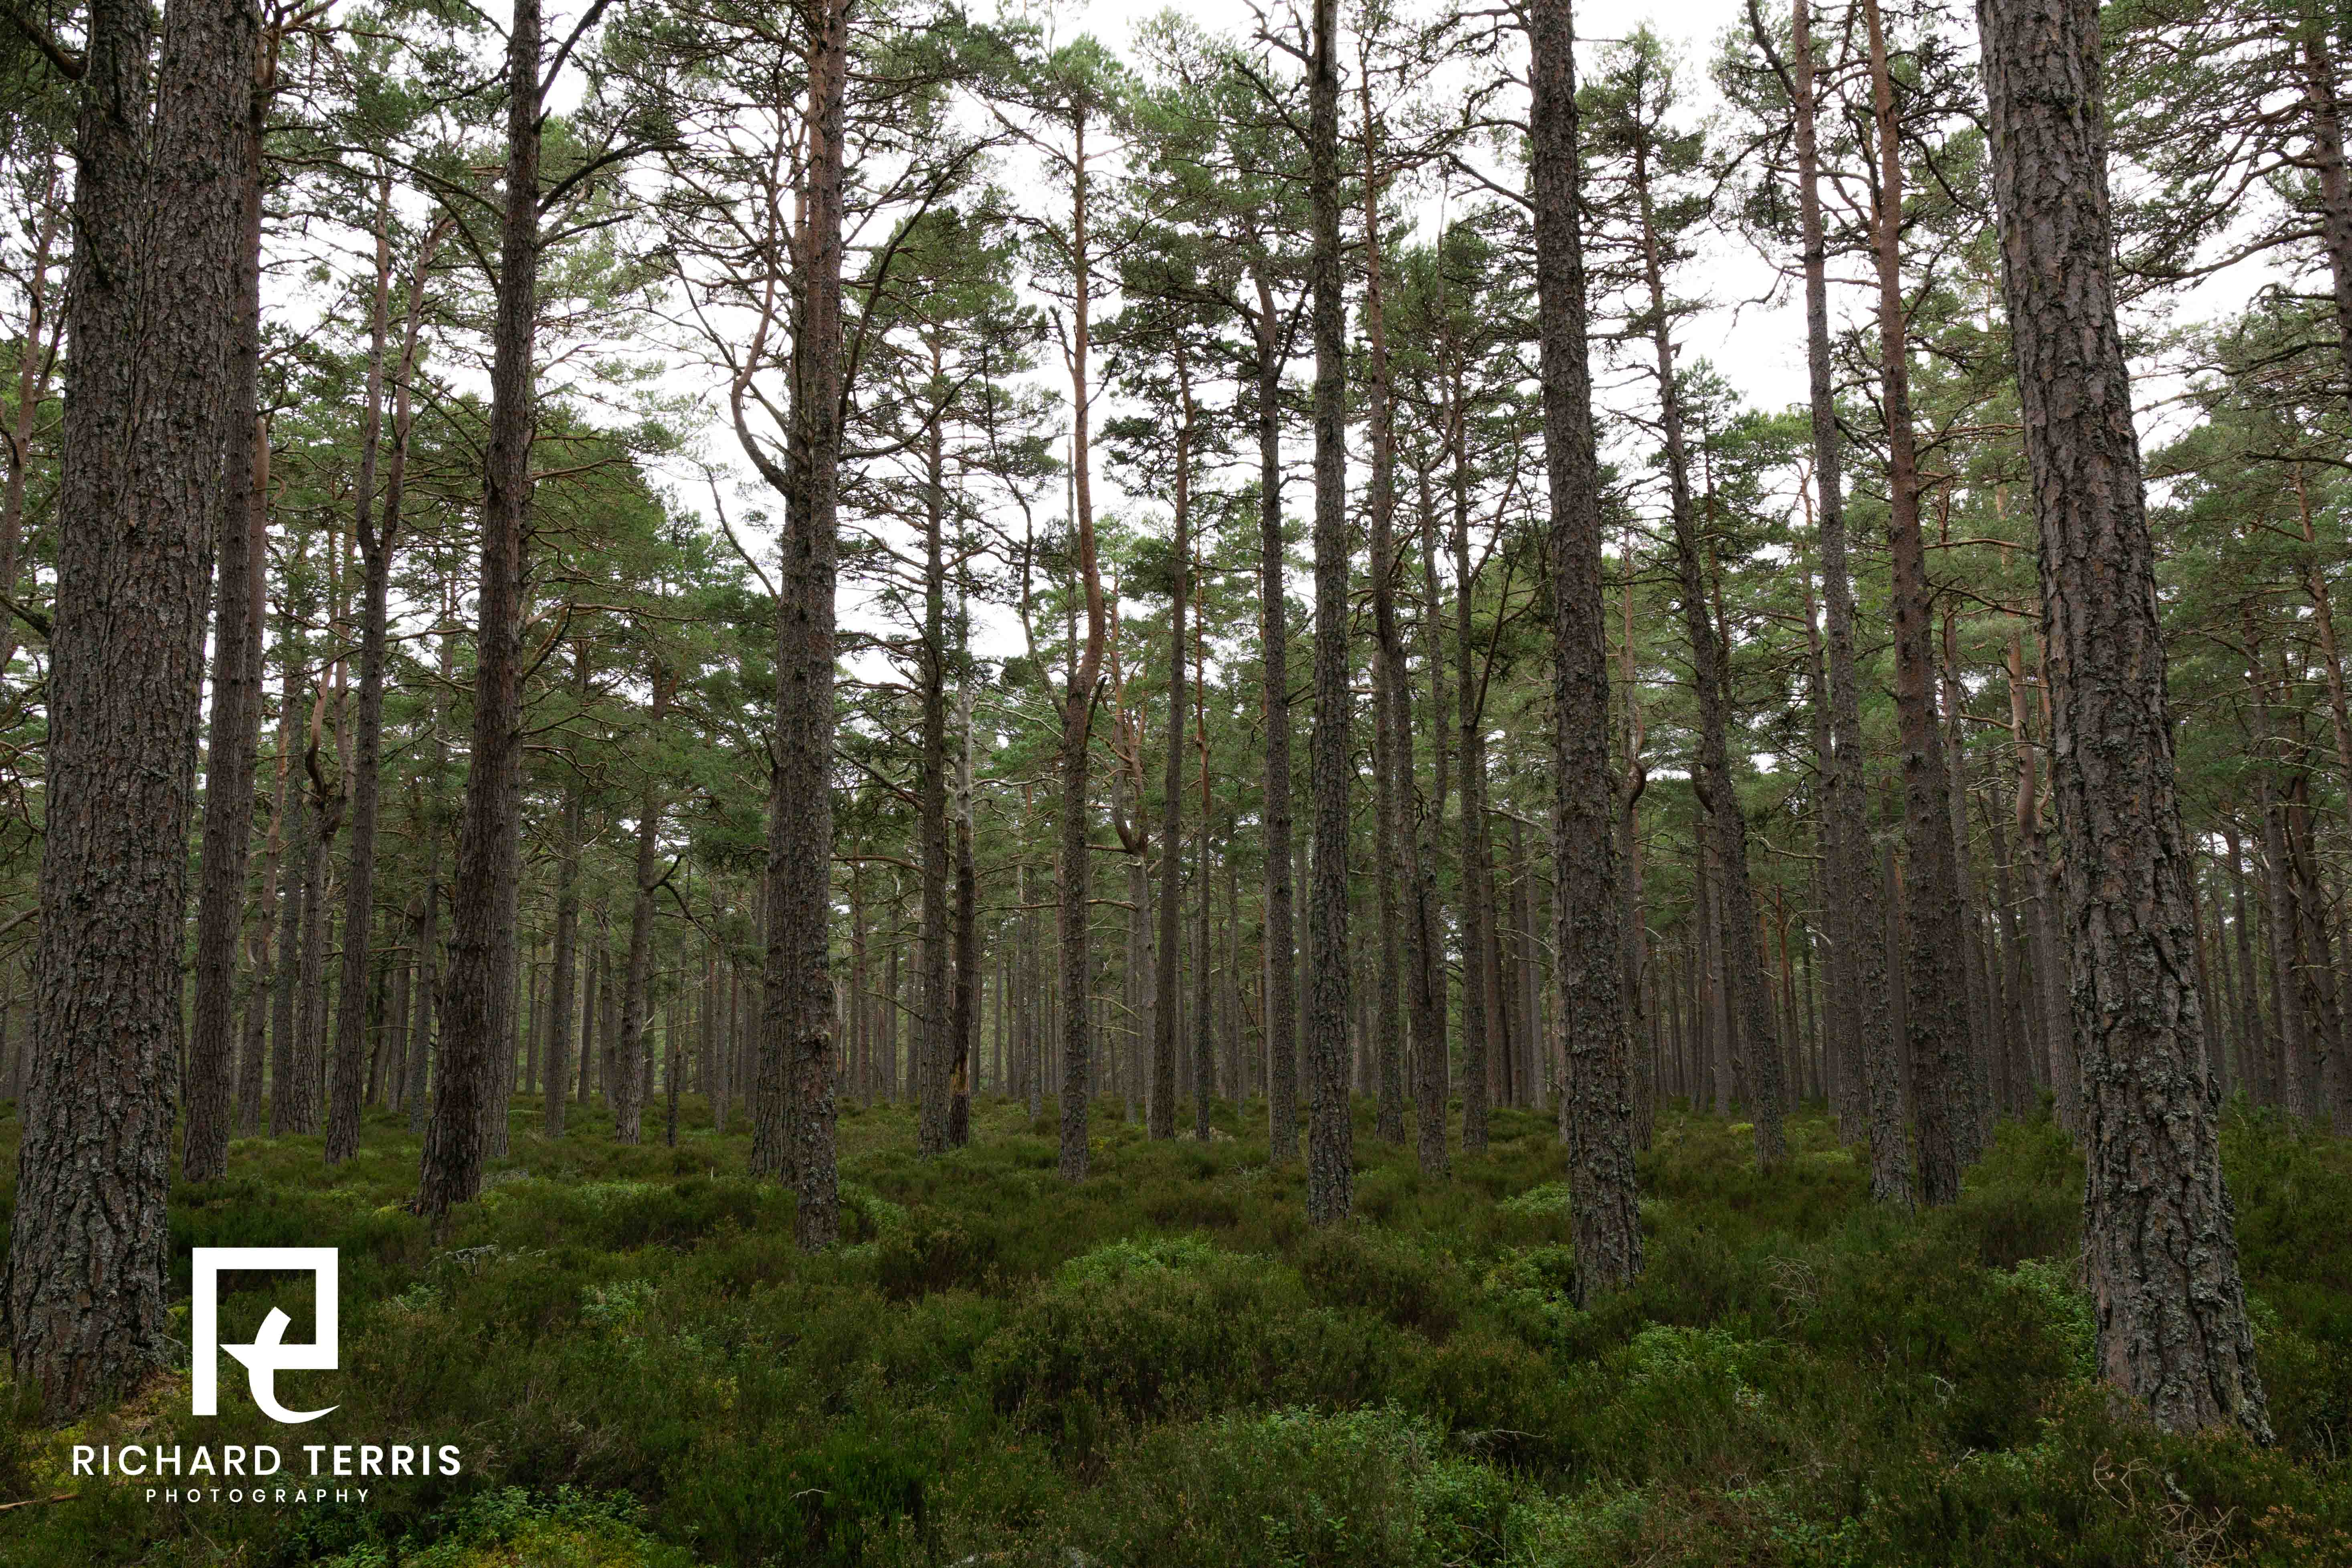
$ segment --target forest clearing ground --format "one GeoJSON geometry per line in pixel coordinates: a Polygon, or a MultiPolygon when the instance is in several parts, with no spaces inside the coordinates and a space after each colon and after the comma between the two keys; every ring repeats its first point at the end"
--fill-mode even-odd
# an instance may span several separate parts
{"type": "Polygon", "coordinates": [[[2091,1305],[2074,1283],[2080,1163],[2046,1120],[2006,1126],[1954,1206],[1916,1220],[1869,1209],[1865,1166],[1817,1110],[1790,1118],[1788,1165],[1759,1179],[1746,1125],[1668,1110],[1641,1166],[1648,1271],[1637,1288],[1577,1311],[1558,1142],[1541,1113],[1497,1111],[1492,1149],[1427,1182],[1358,1103],[1356,1218],[1327,1234],[1306,1226],[1302,1169],[1268,1170],[1260,1107],[1220,1108],[1223,1140],[1153,1143],[1101,1102],[1090,1177],[1067,1186],[1055,1175],[1056,1120],[997,1099],[975,1104],[971,1147],[921,1162],[906,1108],[844,1109],[845,1246],[812,1258],[793,1247],[789,1199],[745,1173],[747,1131],[714,1136],[701,1101],[684,1102],[678,1146],[614,1144],[603,1107],[575,1108],[572,1134],[549,1142],[527,1098],[483,1200],[460,1209],[444,1246],[410,1213],[417,1145],[398,1118],[370,1111],[359,1159],[328,1171],[316,1137],[236,1142],[226,1182],[173,1194],[177,1292],[187,1290],[189,1246],[336,1246],[341,1249],[341,1371],[296,1374],[340,1407],[291,1436],[233,1396],[215,1420],[189,1417],[178,1370],[137,1401],[57,1434],[26,1418],[0,1432],[0,1501],[78,1495],[0,1513],[0,1561],[25,1568],[219,1563],[467,1565],[1034,1563],[1366,1564],[2352,1563],[2352,1145],[2235,1114],[2224,1142],[2278,1447],[2262,1451],[2230,1435],[2164,1438],[2112,1413],[2090,1367],[2091,1305]],[[365,1506],[166,1510],[133,1485],[70,1480],[69,1443],[349,1443],[390,1436],[461,1444],[465,1474],[384,1485],[365,1506]]]}

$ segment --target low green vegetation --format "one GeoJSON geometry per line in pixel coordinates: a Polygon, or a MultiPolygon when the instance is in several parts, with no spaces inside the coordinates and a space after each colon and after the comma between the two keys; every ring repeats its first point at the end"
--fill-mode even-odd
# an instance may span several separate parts
{"type": "MultiPolygon", "coordinates": [[[[392,1118],[371,1117],[361,1158],[330,1173],[313,1138],[236,1144],[227,1182],[176,1193],[172,1219],[184,1286],[191,1245],[337,1245],[342,1253],[341,1371],[284,1374],[289,1405],[341,1404],[308,1427],[274,1426],[227,1377],[219,1418],[190,1416],[184,1372],[62,1434],[23,1417],[1,1436],[1,1561],[14,1568],[325,1563],[339,1568],[689,1568],[689,1564],[1522,1565],[2352,1563],[2352,1147],[2240,1113],[2225,1139],[2277,1444],[2160,1436],[2112,1409],[2092,1363],[2093,1307],[2074,1283],[2080,1165],[2047,1121],[2006,1125],[1958,1205],[1920,1219],[1873,1211],[1857,1161],[1818,1114],[1794,1120],[1788,1166],[1759,1178],[1744,1127],[1668,1112],[1642,1166],[1649,1269],[1638,1289],[1578,1310],[1556,1137],[1539,1115],[1498,1112],[1494,1147],[1436,1183],[1359,1128],[1358,1217],[1328,1234],[1304,1224],[1302,1174],[1268,1168],[1255,1107],[1212,1142],[1152,1143],[1107,1114],[1091,1179],[1069,1187],[1055,1176],[1052,1123],[983,1101],[971,1148],[923,1163],[902,1109],[845,1113],[849,1244],[812,1258],[793,1248],[788,1197],[746,1174],[744,1133],[714,1136],[694,1105],[677,1147],[614,1145],[598,1112],[551,1144],[524,1101],[509,1160],[442,1238],[400,1206],[414,1185],[415,1143],[392,1118]],[[374,1442],[457,1444],[460,1475],[376,1482],[366,1503],[164,1508],[136,1484],[70,1477],[72,1443],[299,1445],[374,1442]]],[[[247,1337],[273,1297],[225,1301],[223,1338],[247,1337]]]]}

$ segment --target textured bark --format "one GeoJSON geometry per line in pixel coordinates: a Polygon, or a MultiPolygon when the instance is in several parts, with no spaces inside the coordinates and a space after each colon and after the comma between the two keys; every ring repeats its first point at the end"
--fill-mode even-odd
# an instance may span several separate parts
{"type": "Polygon", "coordinates": [[[1308,943],[1312,976],[1306,1017],[1306,1051],[1309,1075],[1308,1219],[1326,1226],[1347,1216],[1352,1203],[1352,1121],[1349,1103],[1349,1021],[1351,970],[1349,934],[1349,837],[1354,770],[1351,669],[1349,651],[1350,563],[1345,474],[1345,305],[1340,265],[1337,0],[1315,0],[1308,80],[1307,152],[1311,241],[1309,264],[1315,367],[1313,396],[1316,716],[1311,739],[1312,841],[1308,943]]]}
{"type": "Polygon", "coordinates": [[[2176,796],[2156,586],[2124,349],[2116,312],[2096,0],[1981,0],[1979,14],[2004,274],[2039,533],[2044,636],[2053,691],[2053,792],[2067,851],[2065,882],[2084,1099],[2084,1258],[2095,1305],[2097,1354],[2108,1379],[2170,1429],[2231,1424],[2269,1436],[2218,1146],[2219,1103],[2202,1053],[2186,884],[2189,863],[2176,796]]]}
{"type": "MultiPolygon", "coordinates": [[[[241,190],[236,269],[236,326],[226,413],[214,601],[213,704],[208,724],[188,1082],[184,1088],[184,1173],[193,1183],[225,1175],[232,1117],[231,1085],[237,939],[243,929],[261,710],[259,646],[264,601],[256,574],[266,569],[265,509],[246,504],[256,471],[256,447],[268,439],[257,412],[259,361],[262,94],[252,92],[243,135],[235,144],[241,190]]],[[[40,296],[35,293],[26,365],[20,381],[17,430],[5,519],[0,529],[0,593],[13,595],[33,384],[32,346],[38,339],[40,296]]],[[[46,271],[48,236],[45,227],[32,276],[36,289],[46,271]]]]}
{"type": "Polygon", "coordinates": [[[181,1026],[181,963],[206,603],[236,331],[242,153],[258,19],[243,0],[173,0],[164,14],[152,112],[148,105],[149,12],[143,5],[98,0],[89,11],[75,145],[74,250],[68,287],[69,358],[58,522],[58,606],[49,643],[47,796],[35,969],[35,1028],[4,1292],[16,1383],[55,1422],[77,1415],[154,1367],[166,1354],[169,1144],[181,1026]]]}
{"type": "Polygon", "coordinates": [[[514,0],[506,61],[508,99],[502,225],[492,330],[491,405],[482,517],[471,745],[451,892],[452,925],[441,1005],[440,1062],[422,1152],[417,1209],[436,1217],[479,1193],[489,1116],[499,1116],[498,1053],[511,1050],[515,942],[514,900],[520,875],[521,559],[530,518],[540,165],[541,11],[540,0],[514,0]]]}
{"type": "Polygon", "coordinates": [[[1557,873],[1553,926],[1567,1067],[1559,1100],[1560,1133],[1569,1149],[1571,1226],[1578,1262],[1575,1292],[1580,1302],[1631,1282],[1642,1270],[1624,1016],[1620,996],[1618,912],[1608,713],[1609,682],[1601,564],[1602,520],[1591,415],[1584,266],[1578,226],[1580,175],[1571,8],[1567,0],[1531,0],[1526,11],[1530,53],[1532,186],[1540,378],[1549,512],[1549,551],[1555,658],[1552,835],[1557,873]]]}
{"type": "Polygon", "coordinates": [[[1869,41],[1878,161],[1876,233],[1882,395],[1890,458],[1888,542],[1892,560],[1895,693],[1902,752],[1904,848],[1906,862],[1904,1007],[1922,1198],[1933,1206],[1958,1197],[1968,1043],[1963,938],[1948,805],[1948,779],[1935,702],[1932,605],[1919,513],[1920,482],[1910,413],[1906,309],[1900,279],[1902,168],[1894,90],[1879,0],[1863,0],[1869,41]]]}
{"type": "Polygon", "coordinates": [[[411,379],[416,353],[429,243],[409,281],[401,349],[394,377],[396,392],[380,522],[373,518],[373,481],[380,432],[378,425],[392,269],[388,230],[390,179],[386,174],[378,237],[378,271],[356,527],[363,566],[361,658],[351,778],[351,838],[344,879],[345,908],[338,1019],[325,1156],[331,1165],[353,1155],[358,1146],[361,1088],[366,1063],[366,1000],[379,797],[390,569],[402,520],[407,448],[412,424],[411,379]]]}

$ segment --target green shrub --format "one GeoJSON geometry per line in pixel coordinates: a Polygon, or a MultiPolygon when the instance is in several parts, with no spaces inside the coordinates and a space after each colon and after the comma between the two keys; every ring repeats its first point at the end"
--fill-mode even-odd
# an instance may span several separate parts
{"type": "Polygon", "coordinates": [[[1297,1266],[1311,1297],[1328,1307],[1371,1310],[1399,1327],[1411,1329],[1434,1340],[1444,1340],[1459,1321],[1463,1284],[1451,1258],[1433,1256],[1391,1234],[1361,1226],[1318,1230],[1297,1250],[1297,1266]]]}
{"type": "Polygon", "coordinates": [[[1507,1478],[1486,1466],[1444,1453],[1440,1430],[1392,1409],[1336,1414],[1288,1409],[1250,1417],[1235,1415],[1160,1430],[1118,1457],[1074,1532],[1079,1551],[1106,1563],[1170,1568],[1224,1568],[1242,1563],[1286,1568],[1423,1568],[1503,1562],[1503,1529],[1513,1489],[1507,1478]]]}

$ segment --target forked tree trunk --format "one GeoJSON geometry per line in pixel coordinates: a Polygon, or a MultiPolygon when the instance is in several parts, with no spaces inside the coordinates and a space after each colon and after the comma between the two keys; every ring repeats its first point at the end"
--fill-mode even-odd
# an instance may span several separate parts
{"type": "Polygon", "coordinates": [[[1567,1068],[1559,1100],[1560,1132],[1568,1147],[1570,1221],[1578,1262],[1575,1293],[1580,1302],[1630,1283],[1642,1270],[1625,1020],[1620,994],[1620,931],[1608,713],[1609,680],[1601,568],[1602,518],[1591,414],[1584,267],[1579,225],[1580,167],[1570,0],[1530,0],[1526,14],[1530,49],[1532,186],[1540,379],[1549,513],[1549,552],[1554,647],[1553,847],[1557,873],[1553,924],[1567,1068]]]}
{"type": "Polygon", "coordinates": [[[2108,1380],[2171,1429],[2231,1424],[2269,1437],[2218,1145],[2219,1101],[2203,1057],[2186,879],[2190,864],[2179,815],[2155,576],[2123,342],[2116,323],[2097,0],[1980,0],[1979,12],[2005,284],[2039,532],[2044,633],[2053,690],[2054,794],[2065,844],[2067,918],[2074,955],[2074,1015],[2084,1086],[2084,1260],[2095,1304],[2097,1355],[2108,1380]]]}

